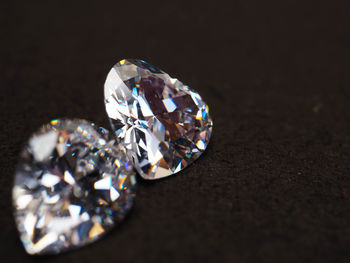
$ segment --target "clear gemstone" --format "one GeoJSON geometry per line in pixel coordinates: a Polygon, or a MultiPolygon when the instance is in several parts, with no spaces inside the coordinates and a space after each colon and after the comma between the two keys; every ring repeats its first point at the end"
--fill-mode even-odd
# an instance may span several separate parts
{"type": "Polygon", "coordinates": [[[171,77],[166,73],[142,60],[130,59],[120,61],[110,70],[105,83],[105,104],[112,128],[117,136],[125,147],[137,170],[144,179],[158,179],[179,172],[198,158],[208,145],[212,129],[212,121],[209,115],[209,109],[198,94],[178,80],[171,77]]]}
{"type": "Polygon", "coordinates": [[[44,126],[31,137],[21,154],[19,163],[16,170],[13,192],[13,202],[15,209],[15,218],[22,241],[26,250],[30,254],[52,254],[88,244],[99,238],[123,218],[132,205],[134,195],[135,177],[132,166],[123,150],[109,136],[107,131],[83,120],[55,120],[44,126]]]}

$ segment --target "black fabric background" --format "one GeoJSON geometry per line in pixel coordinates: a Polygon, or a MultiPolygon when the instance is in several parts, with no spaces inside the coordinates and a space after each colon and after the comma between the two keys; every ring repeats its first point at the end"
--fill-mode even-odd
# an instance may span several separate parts
{"type": "Polygon", "coordinates": [[[349,72],[350,48],[349,9],[346,1],[237,0],[233,1],[92,1],[9,1],[1,0],[0,5],[0,154],[0,262],[261,262],[350,262],[350,79],[349,72]],[[205,154],[191,166],[175,176],[152,182],[139,180],[136,203],[128,219],[104,238],[88,247],[54,257],[34,257],[26,255],[18,238],[11,212],[11,187],[17,156],[26,140],[40,125],[58,117],[85,118],[109,129],[103,102],[103,86],[106,75],[113,64],[124,58],[141,58],[157,66],[196,89],[209,105],[214,122],[213,137],[205,154]]]}

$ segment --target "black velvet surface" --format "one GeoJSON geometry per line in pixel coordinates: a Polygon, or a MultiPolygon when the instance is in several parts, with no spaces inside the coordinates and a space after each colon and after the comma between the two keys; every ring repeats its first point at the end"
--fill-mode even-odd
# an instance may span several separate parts
{"type": "Polygon", "coordinates": [[[227,1],[60,1],[56,0],[14,1],[1,0],[0,5],[0,154],[0,262],[7,262],[281,262],[350,262],[350,256],[350,66],[350,27],[347,1],[267,1],[249,0],[227,1]],[[164,70],[197,90],[209,105],[214,123],[213,136],[205,154],[191,166],[174,176],[159,181],[144,181],[139,178],[136,203],[127,220],[101,240],[87,247],[57,256],[33,257],[26,254],[19,240],[12,216],[11,187],[17,156],[28,137],[42,125],[57,117],[85,118],[109,129],[103,102],[103,86],[106,75],[113,64],[124,58],[141,58],[164,70]]]}

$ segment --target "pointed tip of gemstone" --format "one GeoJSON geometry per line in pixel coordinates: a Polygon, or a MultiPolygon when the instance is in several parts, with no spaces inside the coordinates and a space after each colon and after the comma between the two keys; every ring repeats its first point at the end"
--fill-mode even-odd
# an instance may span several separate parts
{"type": "Polygon", "coordinates": [[[144,179],[159,179],[179,172],[197,159],[206,148],[210,139],[213,124],[209,114],[209,107],[202,99],[200,95],[181,82],[154,66],[142,60],[134,59],[124,59],[116,64],[111,70],[107,76],[104,88],[106,110],[114,133],[126,149],[136,169],[144,179]]]}
{"type": "Polygon", "coordinates": [[[106,130],[98,128],[91,123],[83,120],[54,120],[49,124],[45,125],[31,137],[21,154],[15,175],[15,182],[12,193],[13,197],[14,214],[21,240],[28,254],[55,254],[86,245],[98,239],[107,232],[124,217],[132,205],[134,196],[135,178],[133,170],[128,158],[122,149],[109,136],[106,130]]]}

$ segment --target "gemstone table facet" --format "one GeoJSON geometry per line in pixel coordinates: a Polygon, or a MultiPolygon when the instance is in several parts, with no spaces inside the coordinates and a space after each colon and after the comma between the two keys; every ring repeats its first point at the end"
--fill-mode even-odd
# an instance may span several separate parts
{"type": "Polygon", "coordinates": [[[177,173],[186,167],[199,157],[207,147],[212,131],[212,121],[209,115],[209,108],[200,95],[178,80],[171,77],[166,73],[142,60],[128,59],[119,62],[112,68],[107,77],[104,88],[106,110],[113,130],[116,136],[124,146],[137,171],[144,179],[157,179],[177,173]]]}
{"type": "Polygon", "coordinates": [[[122,148],[116,144],[115,139],[111,139],[106,130],[95,127],[92,123],[82,120],[55,120],[44,126],[30,138],[22,153],[16,170],[13,196],[14,214],[21,240],[28,254],[55,254],[91,243],[99,238],[122,220],[131,207],[134,198],[135,176],[129,159],[122,148]]]}

